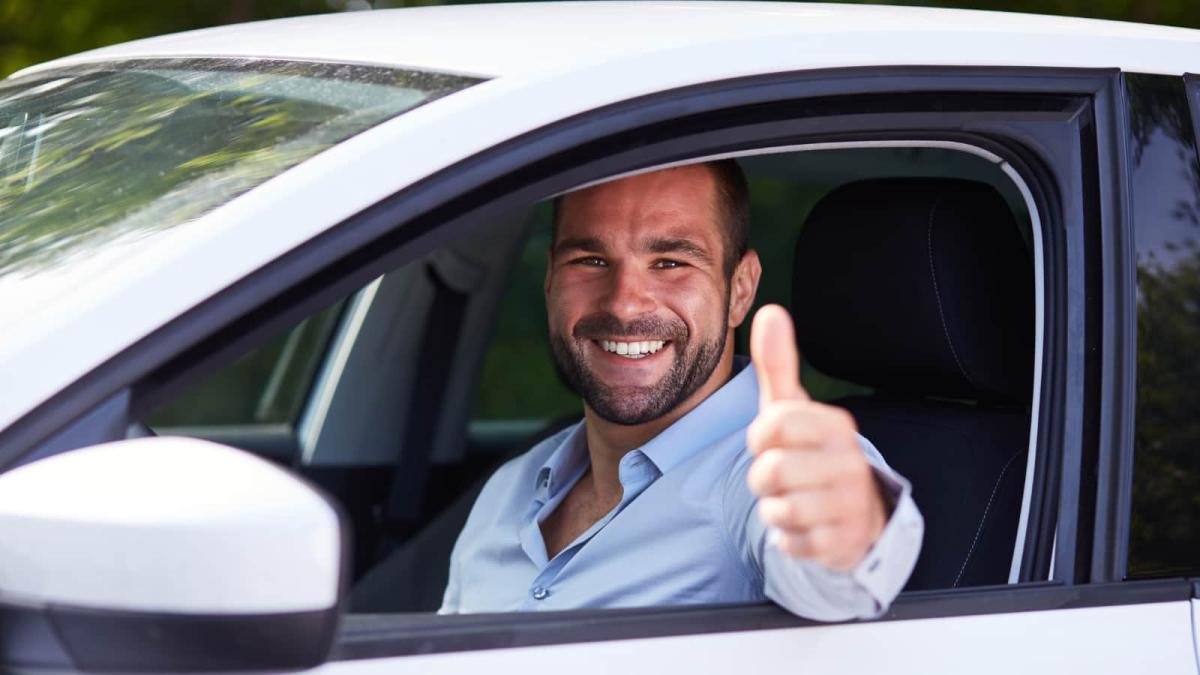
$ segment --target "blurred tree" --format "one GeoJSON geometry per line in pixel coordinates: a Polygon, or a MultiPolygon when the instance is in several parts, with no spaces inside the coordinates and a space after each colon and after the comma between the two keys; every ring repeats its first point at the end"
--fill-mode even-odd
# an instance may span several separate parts
{"type": "Polygon", "coordinates": [[[236,22],[325,12],[342,9],[345,4],[340,0],[172,0],[168,2],[155,2],[151,0],[59,0],[51,4],[38,0],[0,0],[0,78],[23,67],[72,53],[144,37],[236,22]]]}
{"type": "Polygon", "coordinates": [[[1200,27],[1200,4],[1194,0],[891,0],[884,2],[873,0],[835,0],[842,2],[858,4],[887,4],[913,6],[942,7],[1047,14],[1151,23],[1191,27],[1200,27]]]}
{"type": "MultiPolygon", "coordinates": [[[[166,3],[147,0],[59,0],[52,4],[36,0],[0,0],[0,78],[25,66],[68,54],[143,37],[244,21],[347,10],[445,4],[463,4],[464,0],[172,0],[166,3]]],[[[839,0],[853,4],[887,4],[966,8],[1065,15],[1200,27],[1200,3],[1195,0],[893,0],[883,3],[873,0],[839,0]]],[[[468,0],[472,2],[488,2],[497,0],[468,0]]]]}

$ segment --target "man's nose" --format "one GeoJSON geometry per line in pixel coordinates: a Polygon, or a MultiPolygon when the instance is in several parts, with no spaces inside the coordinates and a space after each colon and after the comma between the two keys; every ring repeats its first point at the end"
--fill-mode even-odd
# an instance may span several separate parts
{"type": "Polygon", "coordinates": [[[623,320],[651,313],[658,308],[650,289],[645,272],[632,265],[615,265],[612,269],[608,291],[604,301],[605,309],[613,315],[623,320]]]}

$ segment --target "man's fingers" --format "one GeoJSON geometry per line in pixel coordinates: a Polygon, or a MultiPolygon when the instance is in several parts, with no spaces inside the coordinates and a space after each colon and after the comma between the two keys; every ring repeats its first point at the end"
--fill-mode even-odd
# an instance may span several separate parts
{"type": "Polygon", "coordinates": [[[759,500],[758,508],[760,519],[766,524],[790,532],[802,532],[820,526],[832,524],[844,517],[841,501],[824,489],[795,491],[772,497],[764,497],[759,500]]]}
{"type": "Polygon", "coordinates": [[[747,481],[752,491],[758,496],[772,496],[795,490],[827,488],[842,483],[862,478],[859,474],[870,474],[870,467],[862,458],[850,453],[834,455],[819,452],[771,449],[758,456],[751,465],[747,475],[747,481]]]}
{"type": "Polygon", "coordinates": [[[844,571],[853,569],[862,556],[843,543],[843,538],[838,531],[838,525],[813,528],[801,533],[790,533],[780,532],[774,541],[775,546],[792,558],[813,560],[835,571],[844,571]]]}
{"type": "Polygon", "coordinates": [[[855,421],[852,416],[842,408],[806,401],[797,401],[774,402],[761,409],[747,431],[747,448],[756,455],[770,448],[815,448],[836,449],[858,451],[855,421]]]}
{"type": "Polygon", "coordinates": [[[759,381],[760,399],[760,409],[775,401],[809,398],[800,383],[799,374],[800,359],[796,346],[793,324],[790,316],[784,308],[778,305],[766,305],[757,312],[752,322],[750,341],[751,358],[759,381]]]}

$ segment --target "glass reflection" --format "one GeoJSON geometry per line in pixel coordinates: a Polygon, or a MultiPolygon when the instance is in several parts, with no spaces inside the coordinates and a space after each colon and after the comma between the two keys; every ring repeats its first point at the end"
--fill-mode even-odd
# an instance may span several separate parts
{"type": "Polygon", "coordinates": [[[1130,74],[1127,78],[1132,136],[1134,231],[1136,246],[1138,321],[1137,396],[1133,504],[1128,573],[1130,577],[1172,576],[1200,569],[1200,529],[1193,527],[1200,515],[1200,402],[1196,394],[1200,376],[1200,362],[1195,355],[1200,343],[1200,245],[1196,242],[1200,223],[1200,161],[1197,156],[1192,115],[1181,78],[1130,74]]]}
{"type": "Polygon", "coordinates": [[[76,253],[92,253],[105,243],[165,229],[197,217],[334,144],[409,109],[477,82],[469,78],[365,66],[238,59],[157,59],[64,68],[0,82],[0,275],[33,274],[66,262],[76,253]]]}

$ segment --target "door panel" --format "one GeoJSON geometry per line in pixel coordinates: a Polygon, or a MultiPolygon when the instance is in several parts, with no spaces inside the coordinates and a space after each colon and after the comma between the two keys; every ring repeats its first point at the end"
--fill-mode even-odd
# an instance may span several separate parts
{"type": "Polygon", "coordinates": [[[560,672],[567,669],[574,675],[649,671],[723,674],[743,672],[751,662],[757,672],[892,673],[968,672],[1005,674],[1038,672],[1073,673],[1144,673],[1193,675],[1197,672],[1191,627],[1191,604],[1186,601],[1161,603],[854,624],[535,647],[330,663],[314,671],[323,675],[367,675],[560,672]]]}

